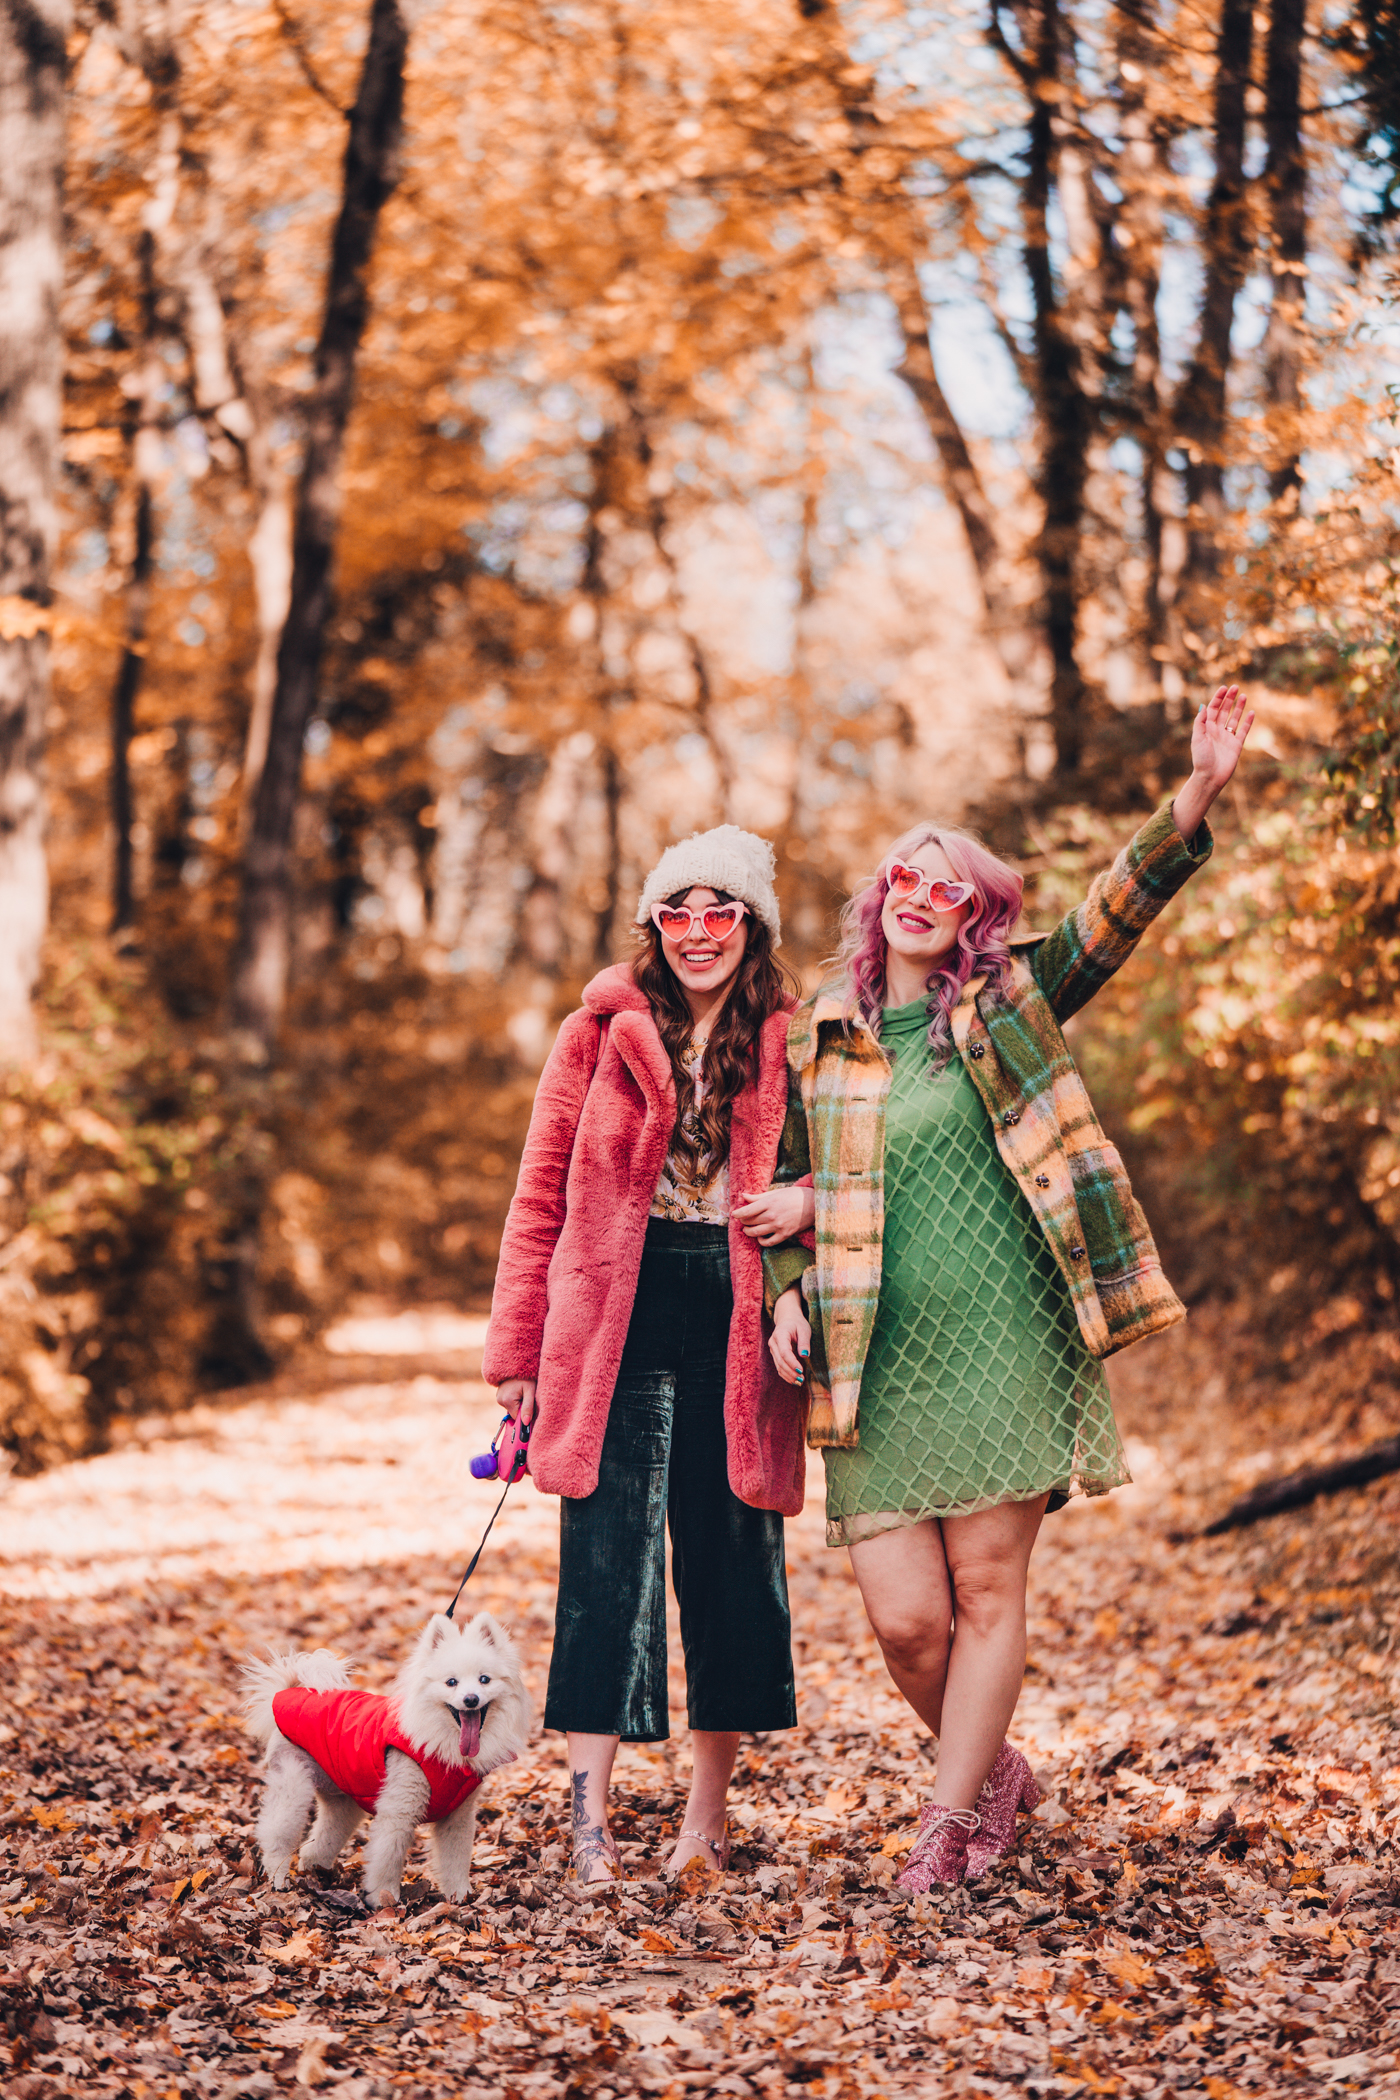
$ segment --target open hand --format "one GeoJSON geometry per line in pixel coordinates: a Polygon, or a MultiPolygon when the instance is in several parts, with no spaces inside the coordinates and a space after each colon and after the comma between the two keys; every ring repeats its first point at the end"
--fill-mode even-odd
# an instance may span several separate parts
{"type": "Polygon", "coordinates": [[[1233,776],[1255,717],[1239,687],[1222,685],[1199,710],[1193,723],[1191,743],[1192,775],[1173,803],[1173,817],[1183,838],[1192,838],[1221,790],[1233,776]]]}
{"type": "Polygon", "coordinates": [[[812,1225],[815,1214],[814,1190],[808,1186],[770,1187],[760,1194],[745,1193],[742,1200],[733,1206],[733,1213],[746,1235],[765,1246],[777,1245],[796,1237],[812,1225]]]}
{"type": "Polygon", "coordinates": [[[1253,709],[1248,709],[1245,694],[1237,686],[1222,686],[1199,710],[1193,724],[1191,746],[1193,773],[1212,786],[1215,793],[1231,778],[1238,764],[1248,732],[1255,718],[1253,709]]]}

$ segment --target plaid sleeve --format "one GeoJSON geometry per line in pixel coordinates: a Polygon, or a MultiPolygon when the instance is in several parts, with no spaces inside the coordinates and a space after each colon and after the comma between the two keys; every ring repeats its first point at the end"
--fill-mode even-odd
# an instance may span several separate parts
{"type": "Polygon", "coordinates": [[[1056,1017],[1062,1021],[1081,1009],[1129,958],[1150,923],[1213,851],[1213,837],[1204,821],[1191,841],[1181,839],[1168,804],[1141,827],[1109,868],[1095,879],[1085,900],[1028,953],[1027,961],[1056,1017]]]}
{"type": "MultiPolygon", "coordinates": [[[[809,1134],[798,1074],[789,1067],[787,1110],[773,1179],[774,1185],[791,1185],[811,1178],[809,1134]]],[[[802,1277],[814,1259],[812,1252],[797,1242],[790,1241],[776,1247],[762,1249],[766,1309],[770,1316],[779,1297],[802,1277]]]]}

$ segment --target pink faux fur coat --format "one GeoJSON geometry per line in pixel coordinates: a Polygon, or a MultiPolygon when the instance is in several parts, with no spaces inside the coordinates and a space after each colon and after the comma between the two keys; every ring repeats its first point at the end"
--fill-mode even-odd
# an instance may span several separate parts
{"type": "MultiPolygon", "coordinates": [[[[584,1008],[565,1020],[539,1083],[518,1181],[503,1236],[484,1359],[484,1376],[493,1385],[513,1377],[537,1378],[539,1411],[530,1444],[530,1471],[541,1491],[580,1499],[595,1491],[607,1419],[637,1284],[649,1209],[665,1160],[675,1118],[675,1090],[669,1062],[645,997],[624,965],[596,975],[584,991],[584,1008]]],[[[725,1411],[729,1480],[738,1498],[753,1506],[795,1515],[804,1503],[805,1396],[779,1379],[766,1346],[760,1247],[730,1221],[729,1249],[734,1302],[728,1345],[725,1411]]],[[[765,1190],[772,1181],[787,1103],[786,1012],[778,1012],[763,1026],[759,1080],[735,1100],[731,1125],[730,1186],[736,1192],[765,1190]]]]}

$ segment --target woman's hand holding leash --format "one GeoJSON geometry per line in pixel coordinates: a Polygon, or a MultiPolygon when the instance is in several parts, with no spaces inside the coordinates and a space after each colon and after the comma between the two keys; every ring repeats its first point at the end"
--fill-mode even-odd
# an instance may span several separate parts
{"type": "Polygon", "coordinates": [[[812,1226],[815,1215],[815,1196],[811,1186],[770,1187],[757,1195],[746,1191],[742,1200],[733,1206],[733,1214],[747,1236],[765,1246],[773,1246],[797,1237],[812,1226]]]}
{"type": "Polygon", "coordinates": [[[1193,837],[1220,792],[1234,774],[1255,716],[1242,691],[1236,686],[1222,686],[1199,710],[1192,728],[1191,751],[1193,770],[1187,783],[1174,799],[1172,813],[1178,832],[1187,841],[1193,837]]]}
{"type": "Polygon", "coordinates": [[[794,1285],[781,1295],[774,1309],[772,1334],[769,1340],[770,1353],[780,1376],[787,1382],[795,1385],[804,1383],[811,1340],[811,1327],[804,1310],[804,1303],[800,1286],[794,1285]]]}
{"type": "Polygon", "coordinates": [[[497,1389],[496,1398],[503,1411],[514,1419],[518,1417],[528,1425],[533,1422],[536,1410],[536,1383],[535,1379],[515,1378],[503,1381],[497,1389]]]}

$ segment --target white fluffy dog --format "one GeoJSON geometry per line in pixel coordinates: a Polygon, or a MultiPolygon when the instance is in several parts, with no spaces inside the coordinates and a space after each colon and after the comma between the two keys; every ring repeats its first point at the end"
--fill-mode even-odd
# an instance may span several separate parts
{"type": "Polygon", "coordinates": [[[283,1653],[245,1666],[247,1723],[267,1748],[266,1787],[256,1835],[266,1872],[275,1887],[284,1887],[299,1847],[301,1867],[330,1868],[365,1813],[371,1815],[362,1884],[372,1903],[396,1903],[409,1850],[419,1824],[430,1823],[436,1880],[446,1896],[457,1901],[468,1896],[480,1783],[490,1772],[519,1758],[528,1736],[532,1713],[512,1639],[495,1619],[484,1612],[462,1628],[442,1613],[430,1619],[389,1696],[354,1688],[347,1663],[328,1650],[283,1653]]]}

